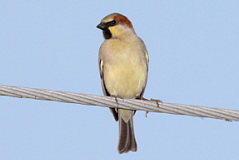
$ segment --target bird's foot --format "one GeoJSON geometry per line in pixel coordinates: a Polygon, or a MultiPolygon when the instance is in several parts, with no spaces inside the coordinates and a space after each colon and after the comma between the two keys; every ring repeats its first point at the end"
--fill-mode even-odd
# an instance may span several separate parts
{"type": "Polygon", "coordinates": [[[160,100],[154,99],[150,99],[150,101],[152,101],[156,102],[158,108],[160,108],[159,102],[160,103],[164,103],[160,100]]]}
{"type": "MultiPolygon", "coordinates": [[[[113,97],[115,100],[115,102],[118,108],[119,105],[118,100],[117,98],[119,97],[115,96],[110,96],[113,97]]],[[[117,113],[117,108],[115,108],[115,109],[117,113]]]]}
{"type": "MultiPolygon", "coordinates": [[[[135,98],[137,99],[145,101],[150,101],[150,100],[143,97],[137,97],[139,98],[135,98]]],[[[150,111],[145,111],[145,117],[147,117],[147,116],[149,112],[150,111]]]]}

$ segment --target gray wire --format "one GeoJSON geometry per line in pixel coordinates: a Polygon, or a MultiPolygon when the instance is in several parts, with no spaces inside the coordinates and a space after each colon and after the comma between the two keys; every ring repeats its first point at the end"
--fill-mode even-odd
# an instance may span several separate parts
{"type": "Polygon", "coordinates": [[[121,108],[135,110],[140,110],[150,112],[156,112],[172,114],[181,115],[185,115],[197,117],[204,117],[208,118],[221,119],[229,121],[239,121],[239,111],[235,110],[222,109],[218,108],[213,108],[198,106],[178,104],[169,103],[165,103],[157,101],[149,100],[124,99],[117,98],[117,101],[114,97],[100,96],[83,94],[77,93],[57,91],[42,89],[37,89],[22,87],[8,86],[4,85],[0,85],[0,96],[7,96],[21,98],[28,98],[40,100],[55,101],[69,103],[74,103],[78,104],[99,106],[106,107],[117,108],[121,108]]]}

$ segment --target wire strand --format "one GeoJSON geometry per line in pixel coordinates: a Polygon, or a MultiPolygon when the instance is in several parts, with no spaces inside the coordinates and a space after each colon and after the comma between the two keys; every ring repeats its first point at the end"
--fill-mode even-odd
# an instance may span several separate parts
{"type": "Polygon", "coordinates": [[[73,103],[85,105],[89,105],[106,107],[117,108],[121,108],[135,110],[140,110],[150,112],[156,112],[172,114],[181,115],[185,115],[197,117],[203,117],[208,118],[221,119],[229,121],[239,121],[239,110],[232,110],[217,108],[212,108],[199,106],[187,105],[180,104],[166,103],[155,100],[147,100],[127,99],[123,99],[117,98],[117,103],[114,97],[92,95],[69,92],[55,91],[54,90],[38,89],[23,87],[0,85],[0,96],[7,96],[21,98],[29,98],[39,100],[55,101],[69,103],[73,103]]]}

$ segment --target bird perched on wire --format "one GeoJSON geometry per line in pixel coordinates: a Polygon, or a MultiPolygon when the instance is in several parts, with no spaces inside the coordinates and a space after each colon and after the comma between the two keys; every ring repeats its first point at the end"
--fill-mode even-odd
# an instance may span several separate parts
{"type": "MultiPolygon", "coordinates": [[[[135,32],[132,24],[128,18],[121,14],[117,13],[113,13],[103,18],[100,23],[97,27],[103,31],[103,35],[105,39],[101,46],[99,50],[99,62],[100,76],[102,81],[102,85],[103,91],[105,96],[111,96],[116,98],[137,99],[141,99],[144,93],[147,81],[148,69],[148,64],[149,60],[147,50],[145,45],[143,41],[139,38],[135,32]]],[[[119,132],[118,153],[126,153],[129,151],[137,151],[137,145],[134,133],[133,118],[135,111],[131,110],[123,109],[109,108],[113,114],[116,121],[119,121],[119,132]]]]}

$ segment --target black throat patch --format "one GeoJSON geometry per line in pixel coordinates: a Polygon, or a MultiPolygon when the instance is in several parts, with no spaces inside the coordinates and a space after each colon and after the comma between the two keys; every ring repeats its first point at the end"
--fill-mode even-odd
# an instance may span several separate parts
{"type": "Polygon", "coordinates": [[[103,31],[103,34],[105,39],[109,39],[112,38],[112,35],[109,29],[107,28],[106,27],[103,31]]]}

